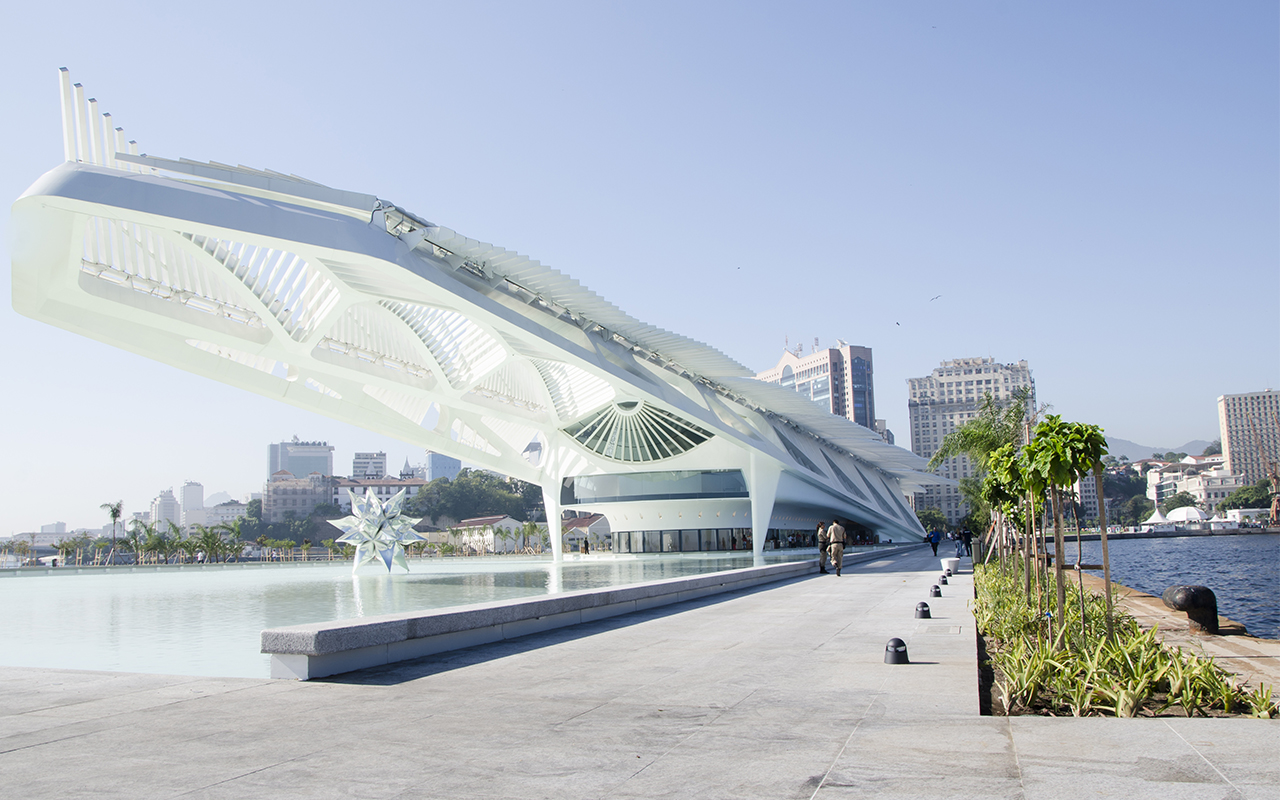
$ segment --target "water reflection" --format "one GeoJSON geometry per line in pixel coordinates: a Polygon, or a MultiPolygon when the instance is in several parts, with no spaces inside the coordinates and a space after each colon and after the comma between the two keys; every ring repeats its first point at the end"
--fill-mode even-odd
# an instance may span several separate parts
{"type": "MultiPolygon", "coordinates": [[[[255,677],[269,675],[269,659],[259,653],[259,631],[271,627],[479,603],[628,584],[752,566],[751,553],[737,555],[693,554],[631,558],[594,557],[554,564],[548,560],[465,559],[413,562],[412,572],[387,574],[370,568],[353,574],[349,564],[278,566],[162,572],[123,572],[29,576],[0,580],[0,607],[6,610],[0,626],[0,663],[21,666],[255,677]]],[[[781,551],[787,555],[769,556],[768,562],[813,558],[813,553],[781,551]]]]}

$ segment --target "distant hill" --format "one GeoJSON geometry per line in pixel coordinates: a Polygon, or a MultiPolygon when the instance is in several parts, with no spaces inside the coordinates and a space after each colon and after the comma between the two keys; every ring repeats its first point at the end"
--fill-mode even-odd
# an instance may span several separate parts
{"type": "Polygon", "coordinates": [[[1193,440],[1176,447],[1152,446],[1139,444],[1134,442],[1116,437],[1107,437],[1107,445],[1108,453],[1119,458],[1122,454],[1132,461],[1150,458],[1154,453],[1177,452],[1184,452],[1190,455],[1200,455],[1212,442],[1203,440],[1193,440]]]}

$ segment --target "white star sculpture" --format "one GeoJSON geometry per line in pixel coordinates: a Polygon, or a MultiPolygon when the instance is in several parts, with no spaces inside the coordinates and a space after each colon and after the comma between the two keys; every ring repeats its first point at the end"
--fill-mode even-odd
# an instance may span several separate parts
{"type": "Polygon", "coordinates": [[[357,549],[354,560],[353,572],[365,563],[375,563],[380,560],[391,571],[393,563],[410,570],[403,549],[403,544],[425,540],[412,527],[421,520],[402,515],[401,506],[406,493],[403,489],[384,503],[369,489],[362,499],[349,490],[353,515],[332,521],[333,525],[343,531],[344,535],[336,540],[341,543],[355,545],[357,549]]]}

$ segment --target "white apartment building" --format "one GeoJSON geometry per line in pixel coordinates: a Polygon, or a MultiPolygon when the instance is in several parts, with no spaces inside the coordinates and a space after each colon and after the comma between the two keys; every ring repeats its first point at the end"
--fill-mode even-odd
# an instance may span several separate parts
{"type": "Polygon", "coordinates": [[[876,424],[874,394],[872,349],[866,347],[849,345],[840,340],[838,346],[822,349],[815,346],[814,351],[805,357],[797,347],[797,352],[785,351],[775,367],[757,374],[757,380],[781,385],[795,391],[836,415],[845,417],[864,427],[874,429],[876,424]]]}
{"type": "Polygon", "coordinates": [[[247,503],[229,501],[204,509],[206,520],[205,524],[210,527],[231,522],[237,519],[247,517],[247,503]]]}
{"type": "Polygon", "coordinates": [[[350,477],[356,479],[380,478],[388,474],[387,465],[387,457],[385,452],[358,452],[354,454],[352,469],[350,477]]]}
{"type": "Polygon", "coordinates": [[[1099,511],[1096,479],[1095,474],[1091,473],[1073,483],[1072,496],[1075,502],[1079,505],[1081,518],[1091,520],[1099,518],[1099,511]]]}
{"type": "Polygon", "coordinates": [[[1241,475],[1233,473],[1226,468],[1224,454],[1213,456],[1187,456],[1179,462],[1167,463],[1152,467],[1146,472],[1147,486],[1146,497],[1160,506],[1177,492],[1186,492],[1195,498],[1197,505],[1207,512],[1213,513],[1221,502],[1235,490],[1252,484],[1241,475]]]}
{"type": "Polygon", "coordinates": [[[197,482],[186,481],[180,491],[180,499],[182,523],[183,529],[189,532],[192,526],[198,524],[203,525],[207,524],[204,503],[203,485],[197,482]]]}
{"type": "Polygon", "coordinates": [[[162,531],[167,529],[166,522],[171,522],[175,525],[181,525],[181,507],[171,488],[160,492],[158,496],[153,500],[151,505],[149,521],[162,531]]]}
{"type": "MultiPolygon", "coordinates": [[[[1036,407],[1035,386],[1027,360],[1002,365],[990,358],[963,358],[943,362],[927,376],[908,379],[912,453],[930,459],[948,433],[976,416],[981,400],[988,394],[997,400],[1007,400],[1018,388],[1029,388],[1028,410],[1033,413],[1036,407]]],[[[941,510],[951,526],[956,524],[970,512],[958,486],[935,486],[915,495],[916,509],[935,508],[941,510]]],[[[966,455],[945,460],[937,471],[941,476],[957,480],[976,475],[976,467],[966,455]]]]}
{"type": "Polygon", "coordinates": [[[1280,463],[1280,392],[1269,389],[1264,391],[1220,396],[1217,401],[1221,441],[1226,471],[1243,476],[1245,485],[1251,485],[1268,478],[1272,465],[1280,463]]]}

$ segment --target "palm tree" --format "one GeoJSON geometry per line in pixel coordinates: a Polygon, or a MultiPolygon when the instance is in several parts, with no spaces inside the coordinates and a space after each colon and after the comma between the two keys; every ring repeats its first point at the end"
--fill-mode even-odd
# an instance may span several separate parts
{"type": "Polygon", "coordinates": [[[1007,400],[1001,401],[988,394],[983,397],[976,416],[946,434],[939,448],[930,459],[927,469],[935,469],[949,458],[965,454],[975,462],[979,472],[986,473],[990,455],[1004,444],[1023,444],[1024,429],[1029,417],[1032,421],[1049,406],[1044,406],[1033,412],[1027,407],[1032,393],[1030,388],[1024,387],[1014,391],[1007,400]]]}
{"type": "Polygon", "coordinates": [[[213,526],[215,530],[226,535],[227,539],[224,544],[226,558],[223,559],[228,561],[233,555],[237,561],[242,548],[244,535],[242,529],[242,518],[237,518],[227,522],[223,522],[213,526]]]}
{"type": "Polygon", "coordinates": [[[129,523],[126,536],[122,537],[121,547],[134,554],[135,564],[141,564],[144,551],[144,542],[156,532],[151,524],[136,518],[129,523]]]}
{"type": "Polygon", "coordinates": [[[108,513],[110,519],[112,524],[112,545],[108,557],[108,562],[113,562],[116,548],[116,532],[117,524],[123,513],[123,502],[121,500],[114,503],[107,503],[101,504],[100,508],[108,513]]]}

